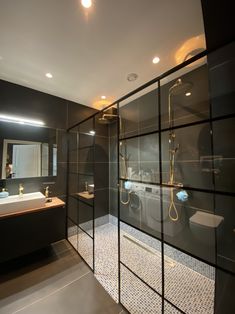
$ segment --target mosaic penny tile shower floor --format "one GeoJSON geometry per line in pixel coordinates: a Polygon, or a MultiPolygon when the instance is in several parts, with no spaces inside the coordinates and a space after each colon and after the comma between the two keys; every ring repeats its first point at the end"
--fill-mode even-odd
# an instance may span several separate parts
{"type": "MultiPolygon", "coordinates": [[[[132,270],[140,278],[160,294],[162,293],[161,248],[161,242],[150,237],[125,224],[121,224],[120,242],[121,260],[126,267],[122,265],[120,270],[121,276],[121,302],[128,309],[130,313],[137,314],[154,314],[161,313],[162,303],[161,297],[130,272],[128,268],[132,270]]],[[[214,311],[214,299],[215,277],[214,268],[174,249],[169,246],[165,245],[164,250],[164,264],[165,298],[186,313],[193,314],[212,314],[214,311]]],[[[118,302],[118,238],[117,227],[115,219],[110,219],[110,223],[95,228],[95,276],[116,302],[118,302]]],[[[70,229],[69,241],[78,250],[80,254],[91,267],[93,263],[93,246],[91,238],[81,231],[79,231],[78,236],[74,225],[72,233],[70,229]]],[[[181,313],[167,302],[164,303],[164,312],[168,314],[181,313]]]]}

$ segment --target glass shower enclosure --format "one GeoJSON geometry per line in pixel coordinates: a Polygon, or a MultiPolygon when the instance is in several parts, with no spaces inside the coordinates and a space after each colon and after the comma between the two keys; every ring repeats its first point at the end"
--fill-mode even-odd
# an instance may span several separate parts
{"type": "Polygon", "coordinates": [[[69,160],[67,212],[68,239],[73,246],[93,271],[96,277],[116,302],[120,302],[130,313],[197,313],[216,314],[233,312],[234,303],[231,291],[234,291],[234,257],[235,238],[234,234],[235,174],[234,160],[235,152],[233,136],[235,132],[234,82],[234,67],[235,43],[230,44],[210,53],[204,52],[127,95],[114,104],[76,125],[68,130],[69,144],[68,156],[69,160]]]}

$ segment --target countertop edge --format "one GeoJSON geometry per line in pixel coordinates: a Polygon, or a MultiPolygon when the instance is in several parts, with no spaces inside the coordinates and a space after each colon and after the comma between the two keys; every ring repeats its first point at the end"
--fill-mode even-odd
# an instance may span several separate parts
{"type": "Polygon", "coordinates": [[[65,202],[64,202],[60,199],[57,197],[52,197],[52,202],[44,203],[46,204],[42,207],[28,209],[16,211],[17,212],[4,213],[6,214],[2,213],[2,215],[0,212],[0,219],[8,218],[12,217],[19,216],[31,213],[43,211],[50,209],[50,208],[63,207],[65,206],[65,202]]]}

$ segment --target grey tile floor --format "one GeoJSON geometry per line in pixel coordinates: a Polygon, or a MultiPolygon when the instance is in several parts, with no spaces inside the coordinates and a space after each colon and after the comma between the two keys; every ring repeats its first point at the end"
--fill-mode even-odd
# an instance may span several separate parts
{"type": "Polygon", "coordinates": [[[48,248],[6,264],[0,265],[0,314],[13,314],[17,313],[22,314],[91,314],[116,314],[123,313],[121,306],[116,303],[112,299],[95,278],[93,274],[90,270],[68,243],[64,240],[54,244],[48,248]]]}

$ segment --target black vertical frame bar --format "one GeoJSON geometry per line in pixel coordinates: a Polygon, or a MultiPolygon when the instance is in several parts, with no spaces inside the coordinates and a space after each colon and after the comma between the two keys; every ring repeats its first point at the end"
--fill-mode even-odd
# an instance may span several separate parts
{"type": "Polygon", "coordinates": [[[67,158],[67,162],[66,185],[66,225],[66,239],[68,239],[68,212],[69,196],[69,170],[70,166],[69,155],[69,135],[70,133],[67,129],[66,133],[67,153],[66,151],[67,158]]]}
{"type": "Polygon", "coordinates": [[[158,132],[159,148],[159,166],[160,196],[160,202],[161,222],[161,270],[162,278],[161,276],[162,284],[162,313],[164,313],[164,307],[165,301],[164,303],[165,295],[165,288],[164,259],[164,228],[163,209],[163,205],[162,184],[162,154],[161,135],[162,135],[161,130],[161,89],[160,80],[158,80],[157,90],[158,92],[158,126],[159,134],[158,132]]]}
{"type": "MultiPolygon", "coordinates": [[[[92,222],[93,232],[93,240],[92,238],[93,244],[93,271],[95,274],[95,184],[94,186],[94,192],[92,212],[93,224],[92,222]]],[[[95,146],[96,142],[95,140],[96,136],[96,132],[93,137],[93,185],[95,182],[95,149],[96,151],[95,146]]],[[[95,132],[95,117],[93,117],[93,129],[95,132]]]]}
{"type": "MultiPolygon", "coordinates": [[[[214,139],[213,130],[213,125],[212,106],[212,99],[210,96],[211,92],[210,79],[210,72],[208,60],[208,56],[206,56],[207,58],[208,69],[208,73],[209,99],[210,99],[209,104],[209,116],[210,122],[209,120],[210,128],[210,136],[211,146],[212,166],[212,179],[214,191],[213,196],[213,213],[215,216],[216,202],[216,197],[215,190],[216,192],[215,177],[215,171],[214,152],[214,142],[213,137],[214,139]]],[[[214,314],[216,313],[216,307],[217,281],[217,268],[216,266],[218,265],[217,260],[217,228],[214,229],[215,245],[215,258],[214,262],[215,266],[215,277],[214,296],[214,314]]]]}
{"type": "Polygon", "coordinates": [[[117,130],[117,174],[118,178],[117,182],[118,198],[118,299],[120,304],[121,302],[121,266],[120,245],[120,185],[119,181],[120,171],[120,155],[119,157],[120,151],[120,118],[121,120],[120,113],[120,106],[118,102],[117,104],[117,113],[118,117],[117,130]]]}

